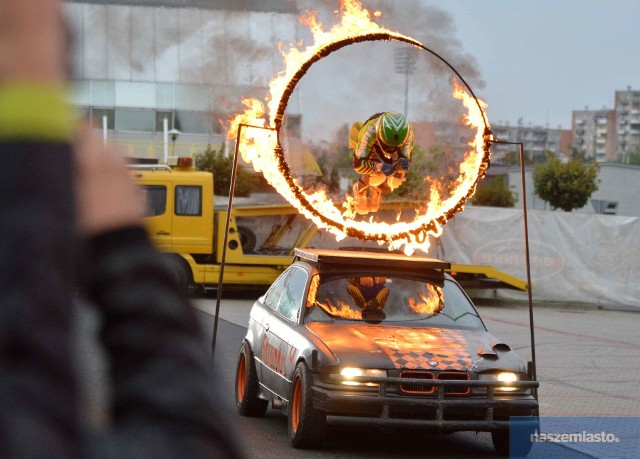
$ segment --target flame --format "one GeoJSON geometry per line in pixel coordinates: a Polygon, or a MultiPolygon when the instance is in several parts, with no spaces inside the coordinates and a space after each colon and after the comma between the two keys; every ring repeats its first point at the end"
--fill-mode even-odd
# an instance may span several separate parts
{"type": "Polygon", "coordinates": [[[408,298],[407,302],[412,311],[418,314],[436,314],[442,311],[444,298],[442,289],[439,287],[427,284],[428,296],[421,293],[418,295],[421,301],[416,301],[416,299],[412,297],[408,298]]]}
{"type": "Polygon", "coordinates": [[[311,308],[315,304],[316,300],[317,293],[320,281],[320,275],[314,275],[310,283],[308,296],[307,297],[307,302],[306,307],[311,308]]]}
{"type": "Polygon", "coordinates": [[[306,308],[310,308],[314,306],[318,306],[330,315],[336,317],[355,320],[362,320],[361,311],[352,309],[348,304],[338,299],[335,306],[331,300],[332,299],[327,299],[325,303],[317,301],[317,294],[320,281],[320,275],[314,275],[310,283],[309,292],[307,298],[306,308]]]}
{"type": "Polygon", "coordinates": [[[362,316],[361,311],[352,309],[348,304],[342,301],[337,300],[335,304],[329,299],[324,303],[320,302],[316,302],[316,305],[325,311],[331,316],[345,319],[358,320],[362,320],[362,316]]]}
{"type": "Polygon", "coordinates": [[[341,0],[340,22],[326,32],[315,12],[307,12],[300,18],[301,22],[309,27],[313,35],[313,44],[304,48],[300,46],[279,47],[285,61],[285,68],[269,84],[270,92],[267,102],[268,122],[264,117],[264,104],[254,99],[243,99],[246,110],[231,121],[228,136],[229,140],[237,139],[238,147],[244,161],[251,164],[290,203],[304,216],[314,222],[319,229],[325,229],[339,240],[349,236],[361,239],[378,241],[380,245],[387,244],[390,250],[403,249],[408,256],[417,249],[427,251],[430,244],[429,238],[439,236],[445,223],[457,213],[463,210],[465,201],[473,195],[477,181],[483,176],[489,161],[488,139],[483,137],[486,125],[483,112],[475,101],[455,79],[453,97],[460,100],[469,112],[463,121],[477,132],[460,166],[455,189],[447,199],[443,200],[436,185],[431,187],[429,200],[413,221],[390,224],[383,222],[355,221],[348,205],[352,198],[346,195],[347,206],[336,205],[322,190],[307,194],[295,178],[291,177],[276,134],[280,127],[288,99],[297,82],[312,63],[322,58],[339,47],[359,41],[396,39],[426,49],[421,43],[403,34],[386,29],[372,21],[370,12],[362,7],[360,0],[341,0]],[[242,138],[236,139],[240,124],[260,127],[244,129],[242,138]]]}

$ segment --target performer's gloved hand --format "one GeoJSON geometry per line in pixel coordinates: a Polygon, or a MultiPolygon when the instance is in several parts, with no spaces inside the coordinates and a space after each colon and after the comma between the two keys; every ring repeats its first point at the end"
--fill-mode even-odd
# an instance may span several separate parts
{"type": "Polygon", "coordinates": [[[386,176],[388,176],[392,174],[393,172],[393,166],[389,164],[385,163],[381,163],[380,170],[386,176]]]}
{"type": "Polygon", "coordinates": [[[401,157],[398,159],[400,167],[404,170],[408,170],[409,168],[409,164],[410,164],[408,159],[404,157],[401,157]]]}

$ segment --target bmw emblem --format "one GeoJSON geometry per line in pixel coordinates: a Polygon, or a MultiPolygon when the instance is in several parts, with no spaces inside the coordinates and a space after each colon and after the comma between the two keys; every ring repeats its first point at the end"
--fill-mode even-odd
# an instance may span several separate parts
{"type": "Polygon", "coordinates": [[[435,361],[429,361],[428,363],[430,366],[435,367],[437,366],[437,362],[435,361]]]}

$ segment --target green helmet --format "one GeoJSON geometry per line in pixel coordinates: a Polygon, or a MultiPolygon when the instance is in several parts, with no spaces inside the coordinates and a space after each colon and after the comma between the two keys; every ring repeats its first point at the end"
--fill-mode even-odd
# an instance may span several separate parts
{"type": "Polygon", "coordinates": [[[407,142],[411,128],[411,125],[403,114],[396,112],[386,112],[379,117],[376,128],[377,138],[383,147],[396,148],[403,146],[407,142]]]}

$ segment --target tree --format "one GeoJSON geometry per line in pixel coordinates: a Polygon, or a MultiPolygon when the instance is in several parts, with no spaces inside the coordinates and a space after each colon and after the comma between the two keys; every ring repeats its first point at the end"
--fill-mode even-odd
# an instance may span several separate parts
{"type": "Polygon", "coordinates": [[[628,164],[636,165],[640,165],[640,145],[636,146],[634,150],[633,150],[629,153],[628,164]]]}
{"type": "Polygon", "coordinates": [[[514,208],[516,200],[515,193],[510,190],[505,180],[504,174],[499,176],[488,176],[478,183],[475,194],[472,200],[472,203],[477,206],[503,207],[508,208],[514,208]]]}
{"type": "Polygon", "coordinates": [[[565,163],[551,154],[547,162],[537,166],[533,174],[535,194],[543,200],[549,203],[554,210],[559,208],[566,211],[578,209],[586,205],[593,192],[598,190],[598,181],[597,176],[600,166],[595,162],[585,163],[577,159],[573,159],[565,163]]]}
{"type": "Polygon", "coordinates": [[[330,195],[339,193],[340,189],[340,178],[338,166],[334,157],[332,160],[331,156],[335,156],[328,153],[328,151],[317,146],[310,149],[316,158],[321,174],[316,176],[308,176],[304,178],[303,183],[305,190],[310,191],[314,191],[320,189],[324,189],[330,195]]]}
{"type": "MultiPolygon", "coordinates": [[[[531,164],[540,164],[545,163],[550,156],[555,155],[554,152],[548,149],[545,149],[542,153],[532,154],[532,160],[528,163],[531,164]]],[[[524,163],[527,163],[526,159],[524,163]]]]}
{"type": "Polygon", "coordinates": [[[406,181],[398,189],[394,190],[393,195],[398,197],[420,199],[429,187],[425,181],[425,177],[429,172],[433,172],[433,167],[428,158],[428,153],[424,151],[421,147],[415,146],[412,153],[412,163],[406,174],[406,181]]]}
{"type": "Polygon", "coordinates": [[[449,192],[458,173],[458,160],[455,155],[455,151],[447,146],[442,147],[436,144],[428,149],[424,149],[419,146],[415,145],[411,156],[412,160],[411,165],[406,174],[406,181],[390,195],[408,199],[423,199],[428,195],[431,184],[428,178],[435,175],[443,186],[445,191],[449,192]]]}
{"type": "MultiPolygon", "coordinates": [[[[511,151],[505,153],[503,157],[495,163],[507,166],[515,166],[520,164],[520,155],[519,151],[511,151]]],[[[532,159],[527,151],[523,151],[524,161],[526,165],[533,164],[535,159],[536,158],[532,159]]]]}
{"type": "Polygon", "coordinates": [[[586,161],[586,151],[575,146],[571,146],[571,159],[578,160],[583,162],[586,161]]]}
{"type": "MultiPolygon", "coordinates": [[[[212,172],[214,177],[214,195],[228,196],[229,192],[233,165],[233,157],[225,154],[225,147],[223,143],[218,150],[211,147],[206,151],[195,155],[195,166],[197,170],[212,172]]],[[[239,164],[237,170],[235,190],[235,196],[241,197],[250,195],[256,188],[259,180],[250,172],[246,168],[239,164]]]]}
{"type": "Polygon", "coordinates": [[[632,165],[640,165],[640,145],[636,145],[634,149],[630,151],[625,155],[620,153],[616,159],[616,162],[629,164],[632,165]]]}

